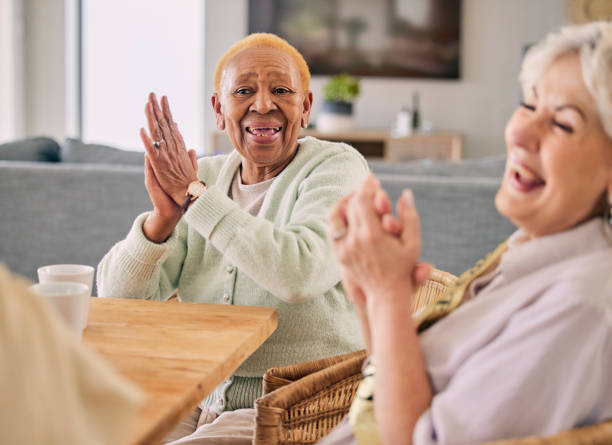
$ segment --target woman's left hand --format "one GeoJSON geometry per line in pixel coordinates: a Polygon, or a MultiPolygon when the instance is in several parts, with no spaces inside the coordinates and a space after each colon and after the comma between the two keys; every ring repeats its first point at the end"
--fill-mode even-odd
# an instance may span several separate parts
{"type": "Polygon", "coordinates": [[[173,120],[167,98],[163,95],[160,108],[154,93],[150,93],[145,109],[149,131],[148,135],[145,130],[141,128],[141,134],[150,163],[156,178],[162,188],[179,206],[183,205],[189,183],[197,180],[197,163],[195,150],[187,150],[183,139],[177,125],[173,120]]]}

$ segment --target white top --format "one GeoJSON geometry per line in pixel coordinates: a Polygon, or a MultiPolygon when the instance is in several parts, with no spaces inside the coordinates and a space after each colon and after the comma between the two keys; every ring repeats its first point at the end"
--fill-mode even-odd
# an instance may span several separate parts
{"type": "Polygon", "coordinates": [[[243,184],[241,178],[241,169],[238,169],[233,179],[230,197],[236,202],[241,209],[256,217],[263,204],[266,193],[272,184],[276,177],[254,184],[243,184]]]}
{"type": "Polygon", "coordinates": [[[603,220],[596,218],[574,229],[521,244],[522,231],[515,233],[496,271],[471,283],[470,292],[479,291],[477,296],[421,335],[421,343],[434,395],[431,407],[419,418],[414,431],[414,444],[463,444],[530,435],[546,435],[612,417],[612,386],[610,380],[612,363],[612,245],[604,230],[603,220]]]}

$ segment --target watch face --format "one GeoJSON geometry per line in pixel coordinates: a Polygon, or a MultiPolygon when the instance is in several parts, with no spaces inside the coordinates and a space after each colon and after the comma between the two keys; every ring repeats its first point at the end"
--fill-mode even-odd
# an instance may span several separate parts
{"type": "Polygon", "coordinates": [[[190,183],[188,187],[187,193],[195,197],[199,197],[202,193],[203,194],[206,189],[206,187],[202,182],[198,181],[193,181],[195,182],[190,183]]]}

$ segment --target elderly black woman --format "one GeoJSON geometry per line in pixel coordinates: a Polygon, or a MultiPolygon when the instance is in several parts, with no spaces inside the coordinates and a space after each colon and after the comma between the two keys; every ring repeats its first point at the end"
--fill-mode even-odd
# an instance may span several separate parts
{"type": "Polygon", "coordinates": [[[250,443],[253,425],[253,402],[262,393],[262,377],[266,369],[360,349],[362,345],[356,314],[341,285],[340,269],[332,254],[326,238],[326,217],[330,209],[339,199],[362,181],[367,172],[367,163],[358,152],[346,144],[327,142],[308,137],[298,140],[300,129],[308,124],[313,96],[309,88],[310,77],[307,65],[298,51],[281,38],[270,34],[252,34],[232,46],[218,64],[212,101],[218,128],[226,132],[235,149],[231,154],[205,157],[196,162],[195,152],[188,151],[171,114],[167,98],[163,97],[160,105],[152,93],[145,109],[149,131],[140,130],[145,149],[145,184],[153,204],[153,210],[137,217],[127,237],[114,246],[100,263],[97,277],[100,296],[166,300],[178,289],[179,301],[276,307],[279,315],[278,329],[231,377],[206,399],[173,437],[193,433],[199,423],[197,443],[207,443],[204,436],[212,435],[211,443],[224,443],[217,432],[207,433],[210,421],[220,415],[213,425],[221,428],[229,424],[228,437],[244,435],[226,443],[250,443]]]}
{"type": "Polygon", "coordinates": [[[374,177],[370,176],[357,191],[339,202],[330,215],[330,234],[349,294],[358,308],[371,358],[364,368],[364,378],[346,420],[319,443],[327,445],[420,444],[470,444],[531,435],[546,435],[612,418],[612,218],[612,23],[602,22],[564,28],[527,52],[520,77],[525,99],[509,120],[505,133],[507,152],[506,170],[495,203],[500,213],[512,221],[519,230],[465,274],[435,304],[412,316],[410,312],[411,295],[427,274],[427,266],[418,263],[420,240],[419,220],[410,190],[399,199],[397,219],[388,212],[381,217],[378,208],[391,206],[374,177]]]}

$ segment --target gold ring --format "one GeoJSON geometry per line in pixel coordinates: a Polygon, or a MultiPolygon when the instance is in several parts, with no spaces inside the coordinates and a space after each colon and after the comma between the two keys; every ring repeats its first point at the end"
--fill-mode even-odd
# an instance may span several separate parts
{"type": "Polygon", "coordinates": [[[332,239],[334,242],[338,241],[344,237],[348,233],[347,228],[348,227],[344,226],[339,229],[335,231],[332,235],[332,239]]]}

